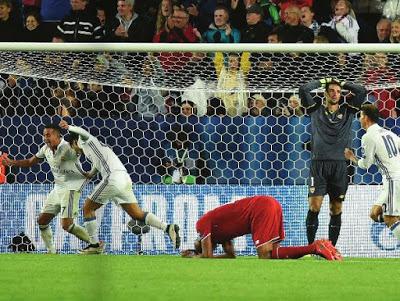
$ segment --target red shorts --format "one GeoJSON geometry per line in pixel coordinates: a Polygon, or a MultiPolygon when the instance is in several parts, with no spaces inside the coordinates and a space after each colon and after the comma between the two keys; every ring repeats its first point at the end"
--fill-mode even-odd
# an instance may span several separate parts
{"type": "Polygon", "coordinates": [[[275,201],[260,201],[254,203],[253,214],[251,221],[251,228],[252,238],[256,248],[268,243],[274,243],[283,240],[285,236],[283,222],[283,217],[282,210],[281,206],[279,202],[274,200],[275,201]]]}

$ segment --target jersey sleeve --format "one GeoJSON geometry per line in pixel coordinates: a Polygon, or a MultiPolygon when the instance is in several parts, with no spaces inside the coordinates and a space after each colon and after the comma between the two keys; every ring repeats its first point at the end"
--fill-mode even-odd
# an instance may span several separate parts
{"type": "Polygon", "coordinates": [[[360,168],[367,169],[374,163],[374,158],[376,151],[376,146],[374,138],[366,134],[362,137],[362,144],[361,142],[362,152],[362,157],[358,162],[357,164],[360,168]]]}
{"type": "Polygon", "coordinates": [[[45,159],[45,150],[46,146],[44,144],[35,155],[37,158],[41,159],[45,159]]]}
{"type": "Polygon", "coordinates": [[[83,140],[87,140],[94,137],[90,134],[90,133],[82,128],[75,126],[69,126],[68,130],[71,132],[78,134],[81,138],[83,140]]]}
{"type": "Polygon", "coordinates": [[[321,85],[319,80],[314,80],[302,85],[299,89],[299,94],[301,101],[301,105],[307,109],[311,108],[317,104],[314,100],[312,94],[311,96],[311,91],[317,88],[321,85]]]}
{"type": "Polygon", "coordinates": [[[349,105],[359,110],[362,104],[365,100],[367,93],[367,92],[364,86],[356,84],[351,83],[349,82],[345,82],[345,85],[344,83],[343,88],[348,90],[352,92],[355,96],[350,100],[349,105]]]}

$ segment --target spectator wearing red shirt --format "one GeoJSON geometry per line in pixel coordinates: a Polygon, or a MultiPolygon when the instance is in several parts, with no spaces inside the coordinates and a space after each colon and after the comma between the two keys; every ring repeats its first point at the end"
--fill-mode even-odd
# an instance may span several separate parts
{"type": "MultiPolygon", "coordinates": [[[[189,14],[185,9],[181,8],[176,8],[171,17],[168,17],[165,28],[158,32],[153,38],[153,42],[174,43],[193,43],[199,41],[200,34],[189,22],[189,14]]],[[[165,71],[169,71],[178,69],[182,69],[190,59],[193,54],[189,52],[183,53],[171,53],[163,52],[159,57],[161,64],[165,71]]]]}

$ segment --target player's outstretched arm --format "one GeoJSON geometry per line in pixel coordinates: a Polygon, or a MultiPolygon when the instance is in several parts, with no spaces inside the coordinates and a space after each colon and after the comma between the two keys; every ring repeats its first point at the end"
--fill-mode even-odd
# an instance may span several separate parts
{"type": "Polygon", "coordinates": [[[6,166],[26,167],[30,167],[37,164],[41,162],[41,159],[35,156],[32,156],[32,157],[22,160],[13,160],[7,157],[4,157],[2,161],[2,164],[6,166]]]}
{"type": "Polygon", "coordinates": [[[75,126],[69,125],[67,121],[63,120],[61,120],[59,124],[60,127],[64,129],[77,134],[84,140],[86,140],[90,138],[91,136],[91,134],[87,131],[82,128],[75,126]]]}

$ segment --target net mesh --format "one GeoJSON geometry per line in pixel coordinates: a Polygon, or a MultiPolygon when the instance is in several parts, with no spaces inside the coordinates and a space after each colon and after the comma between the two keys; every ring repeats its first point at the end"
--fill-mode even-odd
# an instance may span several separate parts
{"type": "MultiPolygon", "coordinates": [[[[213,52],[157,53],[19,52],[0,52],[1,150],[16,159],[26,158],[36,153],[43,142],[42,134],[43,124],[59,121],[61,117],[70,117],[73,124],[87,128],[94,135],[112,147],[123,163],[136,184],[211,184],[202,186],[193,185],[193,191],[182,191],[174,185],[161,188],[149,197],[143,193],[152,186],[146,185],[138,190],[140,203],[147,198],[168,198],[165,208],[175,208],[177,201],[170,196],[182,194],[189,200],[202,198],[193,216],[186,215],[194,208],[184,202],[182,211],[158,209],[154,203],[150,208],[171,222],[180,217],[184,227],[184,245],[188,247],[195,235],[194,222],[207,206],[214,207],[238,196],[245,196],[253,193],[281,195],[280,202],[288,202],[285,210],[286,228],[291,238],[287,244],[306,243],[303,226],[306,213],[308,166],[309,162],[310,120],[299,105],[297,93],[299,86],[313,79],[332,77],[365,85],[368,90],[368,101],[376,103],[380,109],[383,125],[399,135],[400,131],[398,118],[400,93],[399,72],[400,54],[382,53],[365,54],[349,53],[231,53],[213,52]],[[231,198],[208,204],[213,195],[220,197],[225,194],[231,198]],[[188,151],[184,161],[179,162],[183,154],[179,152],[181,143],[188,151]],[[214,184],[229,185],[225,190],[211,191],[214,184]],[[277,188],[273,190],[262,190],[270,186],[277,188]],[[235,185],[245,185],[245,191],[235,185]]],[[[2,198],[0,214],[13,222],[5,227],[1,252],[5,251],[13,236],[24,231],[35,237],[34,242],[40,245],[35,219],[42,204],[36,201],[28,208],[14,203],[15,195],[27,203],[45,198],[53,178],[46,163],[29,169],[8,168],[5,172],[5,177],[14,193],[2,198]]],[[[340,245],[346,256],[394,256],[390,250],[398,249],[390,235],[372,225],[366,211],[363,220],[356,228],[363,233],[364,244],[348,232],[340,245]],[[361,246],[349,243],[359,241],[361,246]]],[[[357,219],[360,211],[367,210],[377,194],[376,184],[382,183],[375,166],[367,171],[349,167],[349,178],[354,191],[348,198],[348,219],[357,219]],[[371,198],[371,203],[361,207],[351,204],[351,200],[371,198]]],[[[109,252],[128,253],[136,249],[137,241],[121,229],[129,219],[119,214],[114,220],[104,217],[103,238],[121,237],[124,247],[110,247],[109,252]],[[118,226],[111,227],[117,219],[118,226]]],[[[171,252],[160,234],[150,242],[144,237],[145,251],[171,252]]],[[[354,140],[353,145],[359,156],[362,132],[356,119],[353,123],[354,140]]],[[[79,245],[69,247],[63,236],[58,236],[58,244],[62,252],[75,252],[79,245]]],[[[242,254],[254,254],[251,244],[243,242],[242,254]]],[[[323,97],[322,91],[315,91],[315,97],[323,97]]],[[[107,206],[105,216],[114,211],[107,206]]],[[[90,166],[84,161],[84,169],[90,166]]]]}
{"type": "Polygon", "coordinates": [[[205,53],[201,52],[141,52],[137,53],[103,52],[9,52],[5,51],[0,53],[0,73],[30,76],[48,79],[74,81],[84,83],[115,86],[179,91],[189,88],[200,78],[210,92],[227,91],[237,91],[240,87],[222,85],[223,78],[236,70],[243,83],[239,90],[247,92],[284,91],[295,91],[301,85],[312,79],[324,77],[332,77],[348,81],[355,81],[363,84],[371,90],[384,87],[398,87],[399,80],[398,71],[400,67],[400,59],[399,54],[389,53],[318,53],[262,53],[240,52],[236,53],[216,52],[205,53]]]}

